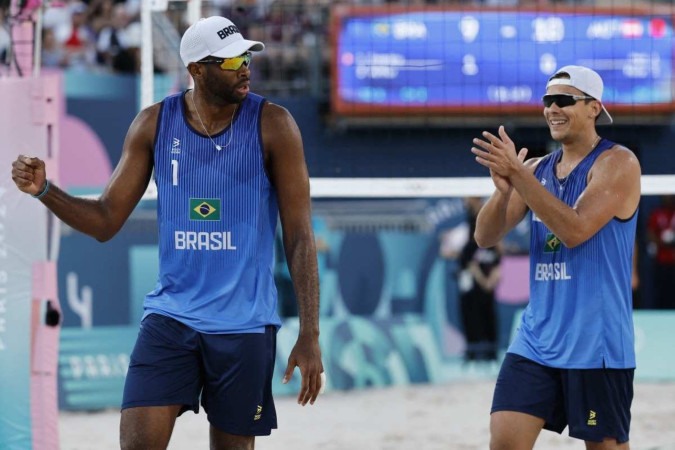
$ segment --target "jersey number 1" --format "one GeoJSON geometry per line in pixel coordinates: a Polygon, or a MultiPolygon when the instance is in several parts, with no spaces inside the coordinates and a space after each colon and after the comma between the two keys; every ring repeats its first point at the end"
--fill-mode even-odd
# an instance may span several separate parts
{"type": "Polygon", "coordinates": [[[172,182],[173,186],[177,186],[178,184],[178,160],[171,160],[172,170],[172,182]]]}

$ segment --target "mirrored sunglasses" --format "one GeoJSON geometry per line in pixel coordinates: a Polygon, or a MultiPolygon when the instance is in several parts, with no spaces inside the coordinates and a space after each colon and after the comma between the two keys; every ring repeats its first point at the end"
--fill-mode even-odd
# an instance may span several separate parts
{"type": "Polygon", "coordinates": [[[574,105],[577,101],[581,100],[594,99],[593,97],[583,95],[561,94],[550,94],[542,96],[542,100],[545,107],[551,107],[554,103],[561,108],[574,105]]]}
{"type": "Polygon", "coordinates": [[[203,64],[218,64],[222,70],[238,70],[242,66],[249,67],[252,57],[252,52],[247,52],[239,56],[231,58],[222,58],[208,57],[197,62],[203,64]]]}

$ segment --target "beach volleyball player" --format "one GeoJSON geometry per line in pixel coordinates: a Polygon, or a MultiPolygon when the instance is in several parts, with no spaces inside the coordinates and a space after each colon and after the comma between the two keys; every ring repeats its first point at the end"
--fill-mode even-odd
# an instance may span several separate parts
{"type": "Polygon", "coordinates": [[[68,225],[103,242],[118,232],[146,190],[154,169],[158,193],[160,271],[156,288],[145,297],[144,314],[125,383],[120,432],[122,449],[166,449],[177,416],[187,410],[198,411],[200,402],[208,414],[212,449],[254,449],[255,436],[269,434],[278,424],[271,390],[276,351],[276,334],[281,322],[277,314],[277,297],[273,279],[273,246],[278,216],[282,224],[284,248],[297,297],[300,323],[299,336],[289,357],[284,383],[298,366],[303,379],[297,402],[313,404],[320,391],[323,370],[319,342],[317,259],[310,217],[309,184],[300,131],[288,111],[249,91],[252,53],[264,50],[263,43],[245,40],[234,23],[223,17],[210,17],[193,24],[182,37],[180,55],[195,83],[194,89],[170,96],[140,112],[130,126],[119,163],[100,198],[93,200],[72,197],[50,183],[43,160],[20,155],[13,164],[12,177],[18,188],[38,199],[68,225]]]}
{"type": "Polygon", "coordinates": [[[612,124],[612,118],[602,104],[603,80],[594,70],[580,66],[565,66],[556,71],[548,81],[543,101],[543,113],[553,139],[560,144],[560,149],[542,158],[525,161],[526,148],[517,153],[515,145],[502,126],[496,135],[488,132],[474,140],[473,152],[478,162],[489,169],[496,189],[478,215],[475,237],[480,246],[492,247],[529,212],[531,228],[530,268],[530,301],[523,313],[516,335],[507,352],[496,384],[491,413],[491,449],[532,449],[542,428],[561,432],[568,426],[570,436],[584,440],[588,449],[628,449],[635,362],[631,288],[631,271],[640,189],[640,165],[631,150],[598,135],[596,125],[612,124]]]}

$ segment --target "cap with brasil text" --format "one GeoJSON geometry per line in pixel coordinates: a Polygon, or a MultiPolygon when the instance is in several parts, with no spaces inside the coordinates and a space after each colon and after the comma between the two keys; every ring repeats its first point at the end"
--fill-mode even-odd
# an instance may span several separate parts
{"type": "MultiPolygon", "coordinates": [[[[603,81],[599,74],[591,69],[581,66],[570,65],[559,68],[549,80],[547,84],[547,88],[554,85],[566,85],[574,87],[597,100],[602,102],[602,98],[604,86],[603,81]],[[570,78],[555,78],[560,74],[567,74],[570,78]]],[[[613,120],[601,102],[602,110],[597,119],[596,124],[601,125],[611,124],[613,120]]]]}
{"type": "Polygon", "coordinates": [[[223,17],[214,16],[201,19],[189,27],[183,35],[180,45],[180,56],[185,66],[192,62],[196,62],[208,56],[214,56],[220,58],[230,58],[239,56],[248,51],[261,51],[265,48],[263,43],[244,39],[241,33],[234,23],[223,17]]]}

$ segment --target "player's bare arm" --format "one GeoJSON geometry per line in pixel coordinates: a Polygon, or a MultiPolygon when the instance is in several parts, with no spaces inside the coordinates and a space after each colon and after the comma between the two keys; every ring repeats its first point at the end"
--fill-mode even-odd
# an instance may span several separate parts
{"type": "MultiPolygon", "coordinates": [[[[152,148],[159,105],[155,105],[138,114],[127,134],[121,159],[101,196],[97,199],[85,199],[72,196],[52,184],[46,194],[39,199],[58,217],[65,223],[77,230],[93,237],[102,242],[110,239],[118,232],[142,196],[148,184],[152,171],[152,148]]],[[[21,155],[13,162],[12,177],[19,190],[34,195],[43,191],[46,185],[47,176],[44,160],[21,155]]]]}
{"type": "Polygon", "coordinates": [[[302,384],[298,399],[301,404],[314,403],[321,387],[321,373],[323,369],[318,341],[319,333],[319,293],[318,272],[315,245],[311,222],[311,207],[309,191],[309,180],[304,157],[301,135],[296,123],[287,110],[275,104],[267,103],[263,109],[262,120],[262,131],[266,165],[271,180],[277,191],[284,247],[298,303],[300,330],[297,342],[289,357],[288,365],[284,377],[285,382],[291,377],[295,366],[299,366],[302,377],[302,384]]]}
{"type": "Polygon", "coordinates": [[[622,219],[629,218],[636,210],[640,195],[640,167],[636,157],[631,151],[623,147],[617,146],[603,153],[595,162],[589,174],[588,185],[573,207],[567,205],[550,194],[539,182],[530,170],[517,162],[517,158],[508,150],[508,146],[500,132],[500,138],[485,131],[484,136],[486,141],[477,140],[474,142],[482,148],[472,150],[477,156],[478,162],[503,176],[508,178],[525,203],[568,248],[578,246],[590,238],[601,228],[615,217],[622,219]]]}

